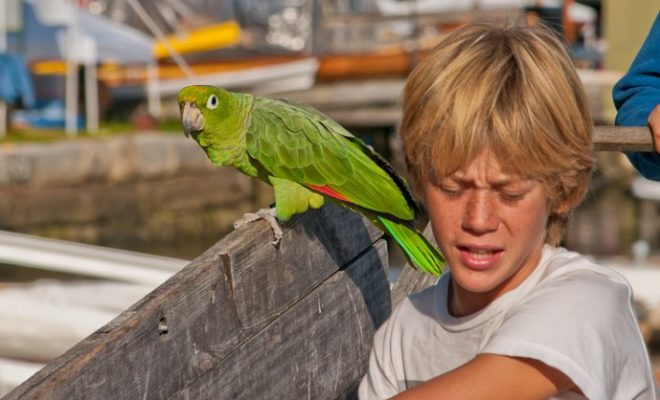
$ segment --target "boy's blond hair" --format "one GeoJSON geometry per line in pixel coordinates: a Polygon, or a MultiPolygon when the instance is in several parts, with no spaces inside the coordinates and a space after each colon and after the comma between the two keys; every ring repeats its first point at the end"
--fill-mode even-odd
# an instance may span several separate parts
{"type": "Polygon", "coordinates": [[[546,230],[546,243],[558,245],[567,220],[567,215],[584,198],[594,163],[591,149],[592,123],[583,87],[565,46],[549,28],[521,26],[497,26],[489,24],[476,24],[462,27],[448,36],[413,70],[405,86],[401,133],[407,163],[417,190],[421,190],[424,182],[447,176],[469,163],[487,145],[504,168],[527,178],[536,179],[543,183],[551,199],[551,213],[546,230]]]}

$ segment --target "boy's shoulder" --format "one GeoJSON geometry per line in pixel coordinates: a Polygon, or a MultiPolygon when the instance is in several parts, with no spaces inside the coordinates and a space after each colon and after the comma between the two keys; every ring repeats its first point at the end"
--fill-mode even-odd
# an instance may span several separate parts
{"type": "Polygon", "coordinates": [[[546,245],[543,258],[539,266],[538,277],[535,286],[539,289],[545,289],[560,286],[565,290],[581,290],[616,293],[627,295],[631,292],[630,285],[622,275],[610,268],[598,264],[595,260],[576,252],[570,251],[560,247],[555,248],[546,245]]]}
{"type": "Polygon", "coordinates": [[[587,323],[607,329],[611,327],[616,321],[624,319],[624,314],[629,321],[634,322],[634,314],[632,310],[632,290],[626,279],[616,271],[598,264],[586,256],[560,248],[549,248],[535,276],[529,277],[536,282],[531,282],[516,295],[508,312],[509,316],[515,316],[533,320],[539,325],[543,325],[538,319],[562,320],[569,325],[580,326],[587,323]]]}

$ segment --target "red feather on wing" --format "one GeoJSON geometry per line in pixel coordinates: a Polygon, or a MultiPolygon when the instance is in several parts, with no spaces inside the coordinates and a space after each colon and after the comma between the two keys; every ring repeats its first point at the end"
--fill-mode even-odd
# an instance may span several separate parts
{"type": "Polygon", "coordinates": [[[306,186],[313,190],[329,196],[337,199],[342,201],[352,203],[350,200],[335,190],[326,185],[322,186],[315,185],[311,184],[306,184],[306,186]]]}

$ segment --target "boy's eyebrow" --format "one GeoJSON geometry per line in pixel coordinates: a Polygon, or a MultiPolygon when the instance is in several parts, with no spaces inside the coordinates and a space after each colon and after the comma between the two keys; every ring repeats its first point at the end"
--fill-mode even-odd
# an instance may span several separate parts
{"type": "MultiPolygon", "coordinates": [[[[524,183],[530,179],[518,176],[506,176],[501,178],[488,181],[492,187],[499,188],[518,183],[524,183]]],[[[454,181],[460,184],[469,184],[472,180],[465,179],[462,175],[454,174],[446,177],[446,178],[454,181]]]]}

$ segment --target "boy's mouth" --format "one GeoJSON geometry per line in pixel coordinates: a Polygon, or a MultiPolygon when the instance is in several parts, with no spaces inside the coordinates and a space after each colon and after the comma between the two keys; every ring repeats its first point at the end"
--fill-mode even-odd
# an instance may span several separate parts
{"type": "Polygon", "coordinates": [[[495,252],[491,250],[477,249],[468,249],[466,250],[470,253],[472,257],[479,258],[486,258],[491,256],[491,255],[495,252]]]}
{"type": "Polygon", "coordinates": [[[473,247],[467,246],[458,246],[459,251],[462,263],[467,267],[471,269],[483,270],[491,268],[495,266],[503,251],[502,249],[473,247]]]}

